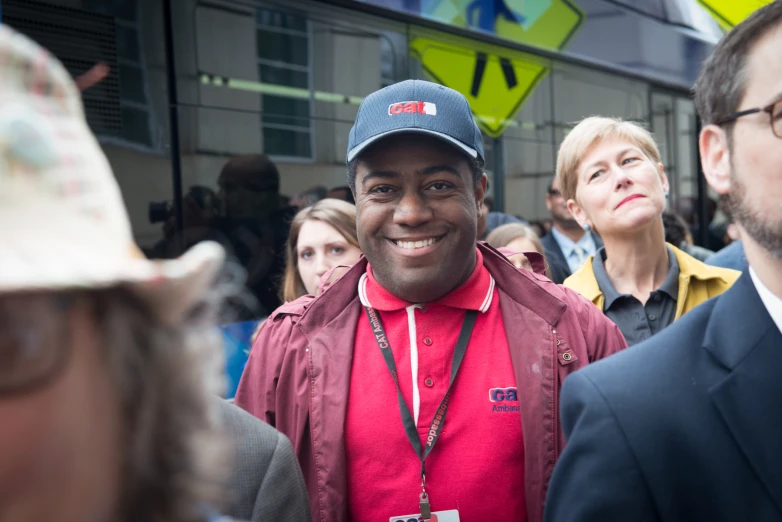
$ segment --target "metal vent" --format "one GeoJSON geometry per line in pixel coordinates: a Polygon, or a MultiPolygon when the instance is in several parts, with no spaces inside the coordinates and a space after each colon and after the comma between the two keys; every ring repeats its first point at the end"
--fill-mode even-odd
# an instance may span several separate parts
{"type": "Polygon", "coordinates": [[[76,77],[86,72],[98,62],[105,62],[111,68],[108,77],[83,93],[83,98],[87,120],[94,133],[116,134],[122,131],[122,116],[120,104],[120,88],[117,55],[117,44],[115,22],[113,17],[77,9],[26,0],[2,0],[2,21],[34,40],[59,59],[70,73],[76,77]]]}

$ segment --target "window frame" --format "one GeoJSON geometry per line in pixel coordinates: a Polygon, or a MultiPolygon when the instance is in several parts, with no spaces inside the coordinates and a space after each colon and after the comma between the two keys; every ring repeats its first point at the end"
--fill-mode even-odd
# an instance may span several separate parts
{"type": "MultiPolygon", "coordinates": [[[[117,66],[124,65],[136,68],[140,71],[143,91],[146,102],[142,103],[124,98],[122,94],[122,80],[120,75],[120,90],[119,101],[121,110],[127,108],[145,112],[150,140],[148,144],[133,140],[125,136],[102,133],[95,135],[100,144],[116,146],[151,154],[165,156],[165,131],[155,132],[158,128],[155,112],[152,106],[145,53],[143,48],[140,15],[141,6],[139,0],[134,0],[134,20],[129,20],[110,13],[114,19],[115,28],[128,30],[135,33],[138,47],[138,61],[117,55],[117,66]]],[[[121,74],[118,69],[117,74],[121,74]]]]}
{"type": "MultiPolygon", "coordinates": [[[[261,6],[256,9],[255,23],[256,37],[260,31],[307,38],[307,65],[303,66],[298,64],[266,59],[259,56],[256,48],[256,64],[258,68],[260,82],[265,83],[260,75],[261,66],[269,66],[301,73],[305,72],[307,76],[307,89],[310,95],[307,100],[308,106],[308,112],[307,125],[290,125],[263,121],[267,110],[262,99],[266,95],[261,95],[261,129],[262,149],[273,161],[283,163],[297,163],[312,164],[316,163],[316,144],[314,123],[314,78],[313,57],[314,53],[311,22],[307,16],[297,11],[280,9],[275,6],[261,6]],[[308,134],[310,151],[308,156],[298,155],[294,156],[272,153],[265,150],[264,133],[266,129],[272,130],[289,131],[308,134]],[[305,31],[261,24],[258,13],[263,10],[298,17],[305,22],[305,31]]],[[[295,87],[289,85],[284,87],[295,87]]]]}

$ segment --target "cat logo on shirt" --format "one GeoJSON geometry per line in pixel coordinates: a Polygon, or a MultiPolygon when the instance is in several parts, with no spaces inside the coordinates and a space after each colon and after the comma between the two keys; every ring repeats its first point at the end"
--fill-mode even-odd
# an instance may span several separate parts
{"type": "Polygon", "coordinates": [[[516,387],[508,387],[506,388],[491,388],[489,391],[489,399],[492,404],[492,412],[519,412],[520,410],[518,403],[518,392],[516,387]]]}

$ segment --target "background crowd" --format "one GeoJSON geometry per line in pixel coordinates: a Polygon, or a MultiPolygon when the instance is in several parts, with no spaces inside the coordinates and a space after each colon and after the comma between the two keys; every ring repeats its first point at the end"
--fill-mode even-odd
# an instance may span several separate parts
{"type": "Polygon", "coordinates": [[[544,199],[551,219],[534,221],[492,210],[482,137],[465,96],[451,89],[418,79],[391,84],[364,98],[348,137],[345,184],[283,195],[276,163],[264,154],[236,155],[219,171],[218,191],[197,184],[186,189],[179,216],[170,201],[150,204],[149,220],[162,223],[164,239],[143,251],[136,246],[116,179],[85,118],[82,95],[107,76],[103,65],[76,79],[47,51],[9,26],[0,25],[0,480],[0,522],[211,521],[407,520],[476,521],[486,516],[533,522],[600,520],[781,520],[780,464],[778,350],[782,345],[782,184],[778,169],[782,128],[782,0],[775,0],[727,34],[704,64],[694,91],[703,126],[699,141],[705,177],[716,193],[704,236],[689,197],[671,201],[669,180],[656,137],[640,123],[596,115],[575,123],[561,143],[544,199]],[[234,401],[227,400],[221,329],[231,322],[251,325],[251,346],[234,401]]]}

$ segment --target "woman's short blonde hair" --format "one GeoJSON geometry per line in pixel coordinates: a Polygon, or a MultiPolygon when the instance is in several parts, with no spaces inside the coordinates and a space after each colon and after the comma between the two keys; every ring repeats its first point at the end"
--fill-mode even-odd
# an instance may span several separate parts
{"type": "Polygon", "coordinates": [[[620,139],[625,140],[640,148],[645,155],[656,165],[662,162],[659,150],[651,133],[638,123],[607,117],[588,117],[576,125],[565,138],[559,149],[557,160],[556,175],[560,191],[565,200],[575,199],[578,182],[578,170],[582,160],[594,145],[606,139],[620,139]]]}

